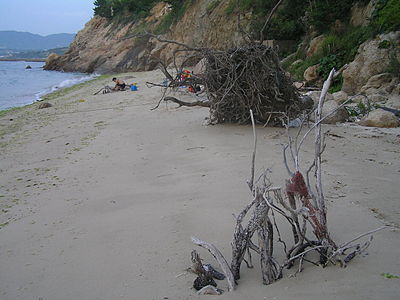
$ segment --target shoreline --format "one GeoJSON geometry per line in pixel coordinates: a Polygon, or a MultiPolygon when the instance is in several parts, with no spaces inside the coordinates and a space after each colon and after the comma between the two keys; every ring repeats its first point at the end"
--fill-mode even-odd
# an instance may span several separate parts
{"type": "Polygon", "coordinates": [[[108,76],[104,75],[88,74],[82,73],[81,77],[60,79],[60,82],[55,83],[51,86],[43,88],[41,91],[33,93],[31,99],[30,98],[31,103],[24,104],[20,105],[11,106],[4,109],[0,109],[0,113],[6,111],[31,105],[35,103],[43,101],[52,97],[56,97],[60,94],[67,93],[70,91],[80,87],[84,83],[93,81],[100,77],[100,79],[108,76]]]}
{"type": "MultiPolygon", "coordinates": [[[[166,104],[153,111],[162,94],[159,89],[146,87],[146,82],[162,82],[165,76],[159,71],[104,75],[76,86],[52,93],[47,99],[53,106],[39,110],[36,103],[0,115],[0,233],[2,241],[0,256],[0,294],[2,299],[156,299],[206,299],[191,288],[195,276],[185,270],[191,266],[190,253],[195,248],[207,263],[217,264],[207,251],[195,247],[189,239],[192,235],[215,244],[229,260],[234,223],[231,213],[238,214],[251,200],[246,182],[249,176],[253,139],[252,127],[232,124],[202,125],[209,112],[203,108],[189,108],[166,104]],[[105,85],[109,85],[112,76],[138,83],[138,90],[92,95],[105,85]]],[[[323,126],[331,132],[326,138],[323,180],[327,200],[329,229],[334,239],[341,244],[366,231],[388,224],[400,224],[397,184],[400,167],[399,130],[385,130],[342,124],[337,126],[323,126]]],[[[310,300],[328,299],[397,299],[400,290],[397,279],[386,279],[381,273],[399,275],[400,263],[397,258],[400,241],[399,228],[391,227],[376,234],[366,257],[358,257],[344,269],[333,266],[321,268],[305,263],[303,272],[293,277],[287,277],[297,270],[285,270],[284,278],[269,286],[262,285],[258,256],[254,254],[254,270],[243,266],[237,291],[217,296],[222,300],[263,299],[267,294],[268,298],[310,300]]],[[[258,126],[257,171],[269,166],[274,185],[283,185],[288,174],[282,166],[282,143],[286,143],[285,129],[258,126]]],[[[302,162],[312,159],[313,145],[312,138],[303,144],[302,162]]],[[[218,280],[218,287],[227,290],[226,282],[218,280]]],[[[188,95],[182,91],[178,96],[187,100],[188,95]]],[[[276,256],[281,255],[281,249],[276,249],[276,256]]]]}

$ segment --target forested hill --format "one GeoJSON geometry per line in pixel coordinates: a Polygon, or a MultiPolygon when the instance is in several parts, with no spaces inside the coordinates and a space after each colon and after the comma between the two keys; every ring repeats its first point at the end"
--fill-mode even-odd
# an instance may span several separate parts
{"type": "Polygon", "coordinates": [[[6,31],[0,31],[0,49],[25,50],[43,50],[57,48],[68,47],[75,37],[75,34],[64,33],[48,35],[49,36],[42,36],[37,34],[33,34],[28,32],[6,31]]]}

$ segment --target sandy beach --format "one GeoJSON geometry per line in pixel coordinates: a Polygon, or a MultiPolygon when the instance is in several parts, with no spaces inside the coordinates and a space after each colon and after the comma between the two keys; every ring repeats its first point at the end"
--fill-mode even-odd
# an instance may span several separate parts
{"type": "MultiPolygon", "coordinates": [[[[250,165],[253,148],[252,127],[228,124],[204,125],[209,110],[202,108],[179,108],[174,104],[162,103],[158,109],[151,111],[161,97],[161,89],[146,87],[146,81],[162,82],[163,74],[159,71],[117,75],[128,83],[137,82],[139,90],[92,95],[105,85],[112,85],[110,75],[51,96],[48,101],[54,106],[38,110],[38,103],[0,115],[0,300],[28,299],[57,300],[66,299],[235,299],[400,299],[400,279],[385,278],[382,273],[400,275],[400,200],[399,196],[400,172],[400,129],[378,129],[347,124],[324,126],[324,130],[330,130],[324,155],[324,180],[328,209],[329,228],[334,239],[340,243],[348,241],[360,234],[387,224],[388,228],[375,234],[367,255],[357,257],[347,268],[331,266],[323,269],[307,263],[303,272],[294,277],[289,277],[295,270],[287,270],[283,279],[269,286],[263,285],[256,255],[253,270],[243,265],[237,290],[220,296],[198,296],[192,286],[195,275],[185,270],[191,266],[190,253],[195,248],[208,263],[216,264],[207,251],[192,244],[190,237],[195,236],[215,244],[230,260],[234,220],[232,214],[237,214],[252,199],[245,180],[250,178],[250,165]]],[[[287,140],[284,129],[258,127],[257,172],[271,167],[274,185],[282,186],[287,175],[282,163],[282,145],[287,140]]],[[[304,144],[303,163],[309,162],[312,156],[313,145],[312,138],[304,144]]],[[[220,281],[219,288],[227,290],[226,281],[220,281]]]]}

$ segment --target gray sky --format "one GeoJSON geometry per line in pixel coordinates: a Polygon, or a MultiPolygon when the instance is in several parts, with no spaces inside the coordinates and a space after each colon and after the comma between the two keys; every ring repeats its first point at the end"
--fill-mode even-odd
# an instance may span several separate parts
{"type": "Polygon", "coordinates": [[[93,15],[93,4],[94,0],[0,0],[0,31],[9,30],[24,31],[42,35],[46,35],[58,33],[75,33],[82,29],[85,23],[89,21],[93,15]]]}

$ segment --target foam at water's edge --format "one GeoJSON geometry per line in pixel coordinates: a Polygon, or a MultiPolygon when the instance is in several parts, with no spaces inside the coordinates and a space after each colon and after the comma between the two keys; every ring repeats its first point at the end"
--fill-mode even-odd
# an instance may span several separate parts
{"type": "Polygon", "coordinates": [[[41,100],[41,96],[42,97],[48,94],[56,91],[63,88],[71,87],[71,86],[91,80],[99,76],[98,74],[89,74],[91,75],[87,75],[80,77],[72,79],[67,79],[58,84],[39,92],[35,94],[36,100],[41,100]]]}

